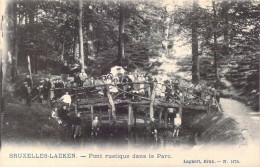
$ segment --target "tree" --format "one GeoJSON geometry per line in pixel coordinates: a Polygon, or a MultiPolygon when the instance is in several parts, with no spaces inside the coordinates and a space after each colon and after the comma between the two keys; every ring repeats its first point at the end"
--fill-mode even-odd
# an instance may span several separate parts
{"type": "Polygon", "coordinates": [[[165,4],[163,14],[164,21],[163,26],[163,39],[162,43],[164,51],[163,55],[168,56],[169,56],[169,49],[173,47],[172,45],[173,41],[172,37],[173,35],[171,33],[171,27],[170,23],[174,21],[173,20],[171,17],[171,12],[173,11],[173,7],[172,4],[165,4]]]}
{"type": "Polygon", "coordinates": [[[217,24],[218,24],[217,21],[216,9],[215,6],[216,6],[215,4],[215,0],[212,1],[212,2],[214,17],[214,25],[213,23],[214,27],[214,60],[215,76],[216,81],[218,84],[220,80],[219,79],[218,66],[218,62],[217,47],[217,24]]]}
{"type": "Polygon", "coordinates": [[[78,29],[77,22],[78,24],[77,19],[75,19],[74,22],[74,26],[73,41],[73,54],[74,60],[77,60],[77,51],[78,37],[78,32],[77,34],[78,29]]]}
{"type": "Polygon", "coordinates": [[[83,37],[82,22],[82,13],[83,1],[81,0],[79,0],[79,15],[78,19],[79,27],[79,50],[80,56],[81,72],[84,73],[85,73],[84,56],[84,50],[83,37]]]}
{"type": "Polygon", "coordinates": [[[13,32],[13,25],[14,23],[12,19],[13,19],[13,3],[8,3],[10,4],[6,5],[6,9],[1,21],[2,25],[1,32],[1,44],[4,43],[5,43],[5,47],[1,47],[0,52],[1,50],[0,56],[1,54],[1,86],[2,92],[1,92],[3,96],[2,97],[6,98],[6,96],[8,96],[10,92],[8,92],[8,83],[10,83],[11,79],[12,79],[10,73],[11,75],[12,65],[12,37],[14,36],[13,32]]]}
{"type": "MultiPolygon", "coordinates": [[[[222,18],[223,24],[223,30],[224,42],[227,46],[229,43],[229,15],[230,3],[226,0],[224,0],[221,4],[221,8],[220,17],[222,18]]],[[[227,51],[226,53],[228,54],[228,50],[225,51],[227,51]]]]}
{"type": "Polygon", "coordinates": [[[15,82],[17,80],[18,76],[17,68],[18,54],[19,50],[18,43],[17,35],[18,37],[17,30],[17,3],[15,2],[13,2],[9,5],[13,5],[12,8],[13,11],[11,15],[10,14],[11,19],[13,22],[13,28],[12,43],[13,41],[12,48],[12,67],[11,72],[12,82],[15,82]]]}
{"type": "Polygon", "coordinates": [[[126,13],[126,9],[125,5],[126,2],[122,0],[119,5],[119,32],[118,49],[118,59],[121,64],[122,64],[122,60],[123,61],[126,59],[125,54],[125,29],[126,13]]]}
{"type": "MultiPolygon", "coordinates": [[[[88,64],[90,61],[95,59],[94,46],[95,34],[94,32],[93,23],[94,23],[96,14],[95,15],[94,8],[95,2],[89,2],[87,3],[86,3],[84,12],[84,21],[86,29],[86,32],[84,34],[84,39],[86,42],[86,49],[84,49],[88,52],[86,52],[89,62],[88,60],[88,64]]],[[[97,5],[95,7],[98,8],[101,6],[97,5]]]]}
{"type": "Polygon", "coordinates": [[[193,14],[192,31],[192,83],[196,84],[199,83],[200,79],[199,64],[199,60],[198,43],[198,36],[197,31],[198,23],[197,18],[198,20],[196,13],[198,9],[198,4],[197,0],[194,0],[193,3],[193,14]]]}
{"type": "Polygon", "coordinates": [[[30,56],[31,60],[31,68],[33,73],[37,73],[38,65],[38,55],[33,46],[34,45],[35,45],[36,38],[35,34],[36,36],[35,28],[36,28],[34,24],[35,24],[35,15],[37,8],[37,3],[35,2],[25,2],[27,3],[28,11],[29,22],[30,32],[29,47],[31,47],[27,49],[29,49],[28,55],[30,56]]]}

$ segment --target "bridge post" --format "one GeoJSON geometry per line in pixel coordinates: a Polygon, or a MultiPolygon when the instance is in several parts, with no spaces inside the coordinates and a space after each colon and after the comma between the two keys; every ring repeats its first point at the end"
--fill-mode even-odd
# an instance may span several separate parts
{"type": "Polygon", "coordinates": [[[132,104],[129,104],[128,107],[128,125],[131,126],[134,124],[134,119],[133,108],[132,104]]]}
{"type": "Polygon", "coordinates": [[[107,93],[107,97],[111,107],[112,119],[113,122],[116,122],[116,110],[114,102],[111,93],[110,95],[109,85],[106,85],[107,93]]]}
{"type": "Polygon", "coordinates": [[[163,116],[165,116],[164,120],[165,122],[164,126],[166,127],[164,128],[167,128],[168,120],[168,110],[169,109],[165,110],[165,115],[163,116]]]}
{"type": "Polygon", "coordinates": [[[208,101],[208,106],[207,113],[210,113],[211,111],[211,98],[209,102],[208,101]]]}
{"type": "Polygon", "coordinates": [[[103,111],[99,110],[99,118],[101,124],[102,122],[102,112],[103,111]]]}
{"type": "Polygon", "coordinates": [[[154,117],[154,105],[156,90],[156,86],[158,85],[154,84],[153,83],[153,88],[151,96],[150,105],[150,119],[154,117]]]}
{"type": "Polygon", "coordinates": [[[111,108],[109,106],[108,110],[109,122],[110,125],[112,125],[112,122],[111,119],[112,121],[111,117],[112,113],[111,115],[111,108]]]}
{"type": "Polygon", "coordinates": [[[184,91],[185,90],[181,89],[181,94],[182,92],[180,99],[180,105],[178,113],[179,113],[181,117],[182,115],[183,110],[184,98],[184,91]]]}
{"type": "Polygon", "coordinates": [[[94,112],[93,105],[90,106],[91,115],[91,119],[93,122],[94,116],[94,112]]]}
{"type": "Polygon", "coordinates": [[[162,115],[162,110],[160,108],[159,113],[159,127],[161,127],[161,123],[162,115]]]}
{"type": "Polygon", "coordinates": [[[147,124],[147,118],[148,114],[146,110],[145,111],[145,120],[144,121],[146,127],[147,124]]]}
{"type": "Polygon", "coordinates": [[[75,92],[75,112],[77,115],[78,111],[78,91],[76,87],[75,92]]]}

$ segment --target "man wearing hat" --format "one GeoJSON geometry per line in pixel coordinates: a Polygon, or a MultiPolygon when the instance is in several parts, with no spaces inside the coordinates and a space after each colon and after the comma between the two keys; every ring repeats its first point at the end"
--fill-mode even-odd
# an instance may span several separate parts
{"type": "Polygon", "coordinates": [[[124,75],[123,74],[121,71],[121,68],[117,68],[117,71],[116,76],[119,80],[120,84],[121,83],[124,75]]]}
{"type": "Polygon", "coordinates": [[[29,87],[32,87],[32,81],[29,74],[26,74],[26,78],[25,78],[24,82],[26,82],[29,87]]]}

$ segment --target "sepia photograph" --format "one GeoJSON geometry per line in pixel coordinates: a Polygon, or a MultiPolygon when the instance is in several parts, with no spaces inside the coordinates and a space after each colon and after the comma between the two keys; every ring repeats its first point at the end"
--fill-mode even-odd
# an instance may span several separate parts
{"type": "Polygon", "coordinates": [[[0,53],[1,57],[0,162],[0,167],[19,166],[53,166],[57,167],[76,166],[165,166],[170,167],[177,166],[256,167],[260,167],[260,113],[259,106],[260,4],[260,0],[1,0],[0,5],[1,24],[0,53]]]}

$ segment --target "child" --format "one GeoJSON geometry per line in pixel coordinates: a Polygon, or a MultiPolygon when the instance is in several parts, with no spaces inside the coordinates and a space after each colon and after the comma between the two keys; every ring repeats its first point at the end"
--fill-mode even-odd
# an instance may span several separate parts
{"type": "Polygon", "coordinates": [[[177,113],[176,116],[176,118],[174,118],[174,128],[173,137],[174,137],[176,133],[176,137],[178,137],[179,131],[181,124],[182,123],[181,118],[179,113],[177,113]]]}
{"type": "Polygon", "coordinates": [[[95,117],[93,121],[92,122],[92,131],[91,135],[94,136],[94,135],[97,136],[100,126],[99,118],[98,115],[95,115],[95,117]]]}
{"type": "Polygon", "coordinates": [[[80,137],[81,136],[82,128],[81,124],[81,120],[80,115],[81,117],[80,113],[77,113],[76,117],[73,118],[73,124],[75,128],[74,134],[73,138],[74,137],[75,140],[77,138],[75,137],[80,137]]]}
{"type": "Polygon", "coordinates": [[[59,118],[58,113],[57,107],[54,107],[52,111],[52,118],[53,118],[60,124],[62,124],[62,120],[59,118]]]}

